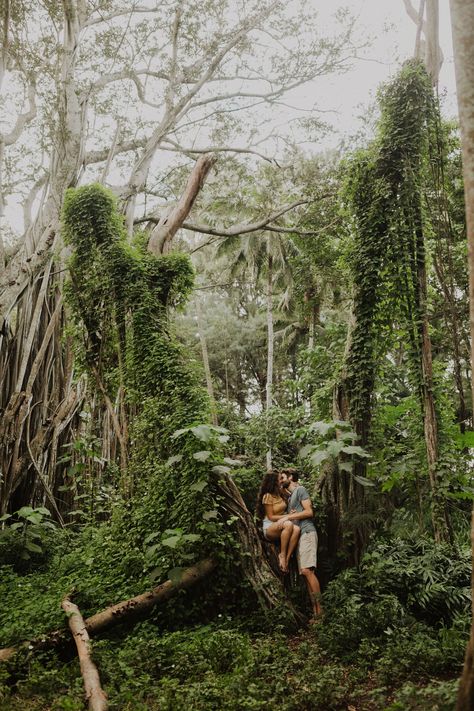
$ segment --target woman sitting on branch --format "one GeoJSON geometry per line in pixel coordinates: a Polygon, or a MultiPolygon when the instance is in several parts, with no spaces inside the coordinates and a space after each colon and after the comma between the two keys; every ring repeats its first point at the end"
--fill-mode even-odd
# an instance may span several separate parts
{"type": "Polygon", "coordinates": [[[266,540],[273,542],[280,541],[279,565],[282,572],[288,572],[288,563],[297,545],[300,533],[300,527],[288,519],[286,496],[280,485],[278,472],[270,471],[265,476],[261,485],[256,508],[257,519],[262,522],[263,534],[266,540]]]}

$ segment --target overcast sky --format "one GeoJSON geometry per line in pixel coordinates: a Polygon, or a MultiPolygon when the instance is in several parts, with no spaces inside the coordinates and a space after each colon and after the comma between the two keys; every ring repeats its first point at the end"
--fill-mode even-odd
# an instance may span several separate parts
{"type": "MultiPolygon", "coordinates": [[[[319,27],[314,31],[330,36],[337,31],[333,16],[338,9],[347,8],[356,18],[356,39],[367,40],[367,47],[359,51],[360,58],[355,60],[349,72],[320,78],[294,91],[288,98],[288,102],[304,110],[309,118],[313,109],[322,110],[321,118],[332,126],[332,131],[324,137],[315,132],[313,142],[305,142],[304,147],[308,152],[314,153],[339,146],[342,140],[349,149],[354,145],[354,136],[363,129],[375,100],[377,87],[396,73],[405,59],[413,56],[416,33],[416,26],[406,13],[403,0],[302,0],[313,5],[319,14],[319,27]]],[[[453,117],[457,114],[451,33],[448,0],[440,0],[440,42],[444,57],[440,78],[439,91],[443,97],[443,112],[446,117],[453,117]]],[[[22,229],[21,196],[12,196],[7,199],[6,217],[15,231],[22,229]]],[[[285,125],[293,111],[280,106],[274,115],[274,126],[276,133],[279,125],[285,125]]],[[[298,128],[293,139],[299,141],[298,128]]],[[[411,0],[417,8],[420,0],[411,0]]],[[[206,137],[200,137],[205,143],[206,137]]]]}
{"type": "MultiPolygon", "coordinates": [[[[402,0],[312,0],[321,13],[321,19],[339,7],[347,7],[357,18],[358,31],[366,34],[368,40],[373,40],[368,47],[360,52],[362,60],[355,60],[353,69],[344,75],[338,75],[318,80],[317,89],[324,98],[324,107],[333,109],[335,113],[327,115],[327,119],[335,128],[338,134],[352,134],[362,122],[360,117],[365,115],[366,108],[374,102],[377,86],[396,73],[402,62],[413,55],[416,33],[416,26],[406,13],[402,0]]],[[[439,88],[441,94],[445,94],[444,103],[444,114],[450,116],[457,115],[451,31],[448,0],[440,0],[440,42],[444,57],[439,88]]],[[[325,139],[331,144],[336,143],[336,136],[325,139]]],[[[419,0],[411,0],[418,9],[419,0]]]]}

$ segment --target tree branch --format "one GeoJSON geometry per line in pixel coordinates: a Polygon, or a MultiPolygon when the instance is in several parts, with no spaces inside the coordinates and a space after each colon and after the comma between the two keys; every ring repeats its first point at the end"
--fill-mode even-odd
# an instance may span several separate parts
{"type": "Polygon", "coordinates": [[[168,216],[159,220],[151,235],[148,245],[148,250],[155,254],[162,254],[166,245],[173,237],[181,226],[188,215],[210,169],[215,162],[215,157],[206,153],[198,159],[190,175],[183,193],[177,204],[168,216]]]}
{"type": "MultiPolygon", "coordinates": [[[[240,235],[260,230],[267,227],[270,223],[296,207],[303,204],[308,204],[309,200],[299,200],[273,214],[266,218],[254,223],[245,223],[234,226],[230,228],[215,228],[205,225],[199,225],[191,223],[183,222],[181,226],[186,229],[203,234],[207,234],[220,237],[227,237],[240,235]]],[[[276,231],[277,227],[272,230],[276,231]]],[[[149,221],[153,221],[152,217],[149,221]]]]}
{"type": "Polygon", "coordinates": [[[14,127],[11,132],[8,133],[3,136],[3,143],[7,146],[14,144],[18,139],[26,125],[32,121],[36,116],[37,111],[36,102],[36,87],[34,82],[31,82],[28,87],[28,101],[29,105],[26,112],[18,116],[14,127]]]}

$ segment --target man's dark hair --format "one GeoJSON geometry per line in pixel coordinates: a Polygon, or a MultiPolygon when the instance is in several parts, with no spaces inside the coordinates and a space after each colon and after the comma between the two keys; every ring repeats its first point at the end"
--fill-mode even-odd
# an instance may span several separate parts
{"type": "Polygon", "coordinates": [[[285,474],[289,477],[295,482],[298,482],[299,478],[299,472],[296,468],[292,467],[285,467],[287,468],[282,468],[280,471],[285,474]]]}

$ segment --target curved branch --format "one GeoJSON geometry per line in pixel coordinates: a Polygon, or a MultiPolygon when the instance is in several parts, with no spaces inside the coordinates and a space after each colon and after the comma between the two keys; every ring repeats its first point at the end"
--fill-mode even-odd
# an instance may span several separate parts
{"type": "Polygon", "coordinates": [[[189,223],[183,223],[182,227],[199,233],[225,237],[235,236],[252,232],[265,228],[271,223],[282,215],[303,204],[308,204],[309,200],[299,200],[271,215],[257,222],[240,224],[227,229],[223,228],[221,229],[215,228],[205,225],[197,225],[189,223]]]}
{"type": "Polygon", "coordinates": [[[14,128],[8,133],[3,135],[3,143],[7,146],[14,144],[18,139],[27,124],[31,122],[35,118],[37,113],[36,100],[36,87],[34,81],[28,85],[28,101],[29,105],[26,112],[18,116],[14,128]]]}

